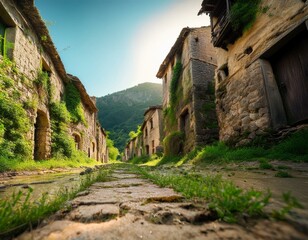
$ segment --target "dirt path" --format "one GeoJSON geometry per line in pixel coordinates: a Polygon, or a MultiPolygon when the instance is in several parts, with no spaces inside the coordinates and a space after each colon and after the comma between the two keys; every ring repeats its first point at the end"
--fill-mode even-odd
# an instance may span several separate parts
{"type": "Polygon", "coordinates": [[[112,175],[112,179],[108,182],[96,183],[91,186],[88,191],[79,194],[72,202],[73,209],[69,212],[60,214],[54,220],[50,220],[37,229],[31,232],[25,233],[17,238],[18,240],[33,239],[76,239],[80,240],[97,239],[178,239],[282,239],[307,239],[304,235],[295,230],[292,226],[282,222],[272,222],[268,220],[252,220],[244,226],[233,224],[226,224],[214,219],[212,215],[207,211],[205,203],[188,202],[180,195],[168,188],[161,188],[138,176],[129,172],[125,169],[118,168],[112,175]]]}

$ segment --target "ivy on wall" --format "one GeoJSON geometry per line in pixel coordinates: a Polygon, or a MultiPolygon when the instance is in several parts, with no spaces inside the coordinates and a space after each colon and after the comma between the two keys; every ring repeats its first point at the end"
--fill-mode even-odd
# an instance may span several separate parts
{"type": "Polygon", "coordinates": [[[182,64],[181,62],[177,62],[174,67],[173,70],[172,79],[170,85],[170,103],[171,107],[175,107],[174,106],[178,100],[177,95],[177,91],[178,85],[182,70],[182,64]]]}
{"type": "Polygon", "coordinates": [[[164,155],[167,156],[177,156],[181,154],[183,150],[183,146],[185,138],[185,134],[184,133],[179,131],[176,131],[171,133],[163,140],[164,148],[164,155]]]}
{"type": "Polygon", "coordinates": [[[87,123],[85,117],[84,111],[82,106],[81,97],[79,92],[75,86],[71,83],[67,83],[65,87],[65,102],[67,109],[69,112],[71,116],[71,121],[74,123],[83,123],[86,127],[87,123]]]}
{"type": "Polygon", "coordinates": [[[71,135],[70,135],[68,130],[69,124],[71,120],[70,114],[68,111],[64,102],[54,102],[50,104],[51,127],[52,131],[51,139],[52,141],[51,147],[52,149],[52,156],[56,156],[61,155],[68,157],[71,157],[75,148],[74,147],[74,140],[71,135]]]}
{"type": "Polygon", "coordinates": [[[177,102],[178,104],[179,97],[177,91],[178,93],[178,87],[179,81],[182,71],[182,64],[181,62],[177,62],[174,67],[173,70],[172,77],[170,85],[170,90],[169,88],[170,96],[169,94],[170,105],[165,109],[164,110],[165,128],[169,130],[176,129],[176,113],[175,109],[177,102]]]}
{"type": "Polygon", "coordinates": [[[18,89],[13,77],[20,79],[21,75],[18,71],[14,63],[7,58],[5,56],[0,63],[0,156],[6,158],[30,157],[32,147],[30,143],[26,140],[25,135],[29,132],[30,128],[30,121],[26,111],[23,104],[20,100],[21,93],[18,89]]]}

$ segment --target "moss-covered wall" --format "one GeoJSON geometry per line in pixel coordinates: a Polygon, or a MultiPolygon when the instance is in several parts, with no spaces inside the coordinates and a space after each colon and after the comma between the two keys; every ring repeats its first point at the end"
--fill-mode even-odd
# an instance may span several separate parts
{"type": "MultiPolygon", "coordinates": [[[[214,97],[214,91],[209,91],[210,88],[213,89],[213,84],[216,60],[216,52],[210,41],[210,27],[203,27],[201,28],[191,29],[181,46],[181,48],[174,57],[172,61],[170,61],[165,73],[164,84],[164,123],[165,129],[164,134],[169,140],[168,136],[180,136],[181,131],[184,135],[182,145],[180,152],[185,153],[191,151],[195,146],[208,144],[218,138],[217,122],[215,112],[215,108],[205,109],[204,105],[209,104],[213,105],[215,100],[214,97]],[[181,63],[181,72],[174,91],[173,87],[173,77],[177,70],[178,63],[181,63]],[[172,100],[172,91],[175,93],[175,100],[172,100]]],[[[177,147],[169,149],[179,149],[177,147]]],[[[168,142],[174,142],[171,140],[168,142]]]]}
{"type": "MultiPolygon", "coordinates": [[[[81,98],[74,98],[80,100],[78,107],[77,112],[81,112],[84,117],[85,121],[80,121],[75,119],[74,109],[70,108],[67,112],[67,102],[65,89],[70,84],[68,78],[61,78],[50,55],[46,51],[46,47],[42,47],[46,36],[37,36],[36,26],[31,25],[28,16],[23,16],[23,11],[20,10],[14,1],[9,0],[7,1],[2,1],[0,7],[1,15],[1,20],[7,27],[5,37],[6,45],[8,48],[3,55],[0,55],[0,65],[8,65],[8,69],[1,72],[0,81],[0,85],[5,84],[7,77],[12,80],[11,90],[8,88],[1,89],[5,95],[5,102],[13,101],[20,105],[25,112],[29,126],[26,132],[22,132],[29,145],[31,154],[27,158],[36,157],[38,148],[40,153],[39,159],[49,158],[53,154],[57,152],[69,156],[75,147],[73,133],[77,133],[82,139],[82,150],[87,153],[90,148],[90,157],[101,159],[101,146],[103,135],[98,133],[99,129],[96,123],[96,114],[83,102],[81,98]],[[14,90],[19,97],[14,96],[9,92],[14,90]],[[5,19],[2,18],[5,14],[5,19]]],[[[0,124],[5,117],[4,112],[0,112],[0,124]]],[[[6,138],[8,130],[1,137],[6,138]]],[[[8,124],[6,121],[3,126],[8,128],[8,124]]],[[[78,95],[80,90],[76,90],[78,95]]]]}

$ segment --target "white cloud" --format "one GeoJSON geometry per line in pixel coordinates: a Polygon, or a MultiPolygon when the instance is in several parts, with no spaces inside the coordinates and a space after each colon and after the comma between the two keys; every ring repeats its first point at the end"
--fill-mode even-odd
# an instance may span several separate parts
{"type": "Polygon", "coordinates": [[[205,15],[197,16],[198,11],[201,7],[201,0],[180,0],[164,11],[152,16],[143,24],[141,26],[139,30],[133,39],[135,41],[130,45],[132,46],[131,53],[131,73],[132,79],[128,79],[133,82],[134,85],[142,82],[160,82],[160,79],[155,78],[160,65],[170,50],[183,27],[196,27],[207,26],[210,24],[209,17],[205,15]]]}

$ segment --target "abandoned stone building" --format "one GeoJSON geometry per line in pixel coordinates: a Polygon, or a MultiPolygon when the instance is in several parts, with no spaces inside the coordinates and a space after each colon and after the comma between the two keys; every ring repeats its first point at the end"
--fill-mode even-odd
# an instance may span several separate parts
{"type": "Polygon", "coordinates": [[[135,137],[128,142],[126,146],[124,156],[124,160],[126,161],[135,157],[143,156],[142,155],[142,138],[138,136],[139,137],[135,137]]]}
{"type": "MultiPolygon", "coordinates": [[[[29,106],[26,109],[30,124],[30,128],[25,137],[32,148],[32,157],[37,160],[49,158],[51,156],[52,148],[56,147],[52,139],[56,137],[62,138],[63,144],[70,140],[75,142],[76,149],[83,151],[90,157],[102,161],[108,161],[108,150],[106,146],[106,134],[97,122],[95,101],[89,97],[84,87],[78,78],[66,73],[66,71],[53,43],[46,27],[38,12],[33,0],[0,0],[0,24],[1,46],[0,63],[5,62],[8,58],[16,67],[15,73],[11,76],[14,80],[15,90],[21,94],[18,100],[20,104],[29,106]],[[72,88],[74,102],[72,107],[66,101],[67,109],[72,108],[77,117],[68,122],[65,118],[65,111],[60,114],[56,113],[61,110],[68,96],[68,87],[72,88]],[[45,83],[41,80],[43,75],[47,77],[45,83]],[[52,118],[52,115],[58,115],[59,119],[52,118]],[[55,135],[57,126],[60,132],[55,135]],[[68,139],[64,138],[64,134],[68,134],[68,139]],[[76,102],[76,99],[80,99],[80,102],[76,102]],[[64,130],[64,126],[68,126],[64,130]],[[52,130],[52,125],[55,126],[52,130]]],[[[0,81],[4,81],[3,75],[0,81]]]]}
{"type": "Polygon", "coordinates": [[[162,121],[162,106],[151,106],[145,111],[144,116],[144,121],[141,127],[141,130],[143,134],[143,144],[144,154],[151,156],[151,155],[162,151],[163,130],[162,121]]]}
{"type": "Polygon", "coordinates": [[[257,9],[256,16],[252,15],[248,28],[241,20],[241,15],[235,17],[241,6],[236,1],[228,0],[204,0],[199,14],[205,13],[209,14],[211,20],[212,38],[213,45],[217,48],[217,69],[215,78],[216,84],[216,96],[217,110],[220,132],[220,140],[233,142],[239,145],[248,143],[257,136],[266,134],[270,132],[276,132],[280,129],[299,125],[308,121],[308,51],[308,2],[303,0],[294,0],[282,1],[278,0],[256,1],[254,5],[248,7],[257,9]]]}
{"type": "Polygon", "coordinates": [[[211,31],[210,27],[203,27],[199,28],[184,28],[173,46],[161,65],[156,76],[162,79],[163,85],[163,108],[164,114],[165,136],[171,136],[176,132],[180,132],[184,134],[182,146],[178,147],[173,154],[178,154],[175,152],[187,153],[197,146],[204,145],[211,142],[218,137],[217,122],[215,111],[214,96],[214,87],[213,83],[216,64],[216,52],[211,43],[211,31]]]}
{"type": "Polygon", "coordinates": [[[163,149],[162,145],[163,135],[162,106],[151,106],[145,111],[144,116],[144,121],[141,127],[141,134],[137,136],[130,140],[126,146],[124,156],[124,160],[126,161],[135,157],[139,157],[145,155],[150,156],[157,153],[162,153],[163,149]]]}

